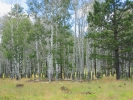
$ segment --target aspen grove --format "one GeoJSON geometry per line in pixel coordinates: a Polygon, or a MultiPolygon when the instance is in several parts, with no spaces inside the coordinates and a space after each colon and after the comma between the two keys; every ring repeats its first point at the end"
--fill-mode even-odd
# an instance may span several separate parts
{"type": "Polygon", "coordinates": [[[11,11],[3,17],[0,17],[0,34],[1,38],[0,47],[0,78],[15,78],[18,80],[22,78],[32,78],[40,80],[43,79],[48,79],[49,82],[56,80],[77,80],[75,81],[91,80],[105,76],[116,76],[117,81],[122,78],[128,78],[132,77],[133,73],[133,8],[133,1],[125,0],[27,0],[27,4],[28,8],[26,12],[25,12],[23,7],[19,4],[11,4],[11,11]]]}

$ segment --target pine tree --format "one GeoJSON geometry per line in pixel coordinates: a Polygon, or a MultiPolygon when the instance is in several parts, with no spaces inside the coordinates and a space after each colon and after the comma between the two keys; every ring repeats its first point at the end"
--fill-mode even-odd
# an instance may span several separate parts
{"type": "MultiPolygon", "coordinates": [[[[124,2],[120,0],[105,0],[105,2],[101,2],[95,1],[94,6],[94,10],[93,12],[89,12],[88,20],[89,26],[95,28],[95,32],[90,32],[89,35],[90,38],[95,41],[90,45],[93,47],[100,48],[103,50],[108,51],[110,52],[108,56],[106,58],[105,56],[102,58],[111,59],[113,62],[114,66],[116,70],[116,78],[117,80],[120,79],[120,61],[122,53],[127,52],[131,52],[132,48],[127,44],[131,44],[133,43],[132,38],[133,38],[131,29],[132,29],[133,14],[132,10],[133,6],[133,2],[128,0],[124,1],[124,2]],[[111,52],[113,52],[113,56],[112,54],[111,52]]],[[[98,57],[97,55],[96,57],[98,57]]]]}

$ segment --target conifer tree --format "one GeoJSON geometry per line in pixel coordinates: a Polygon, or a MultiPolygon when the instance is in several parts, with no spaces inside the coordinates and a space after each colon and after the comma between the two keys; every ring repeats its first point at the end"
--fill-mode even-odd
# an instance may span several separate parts
{"type": "Polygon", "coordinates": [[[95,41],[91,45],[92,47],[101,48],[102,50],[109,51],[108,56],[94,56],[96,57],[110,59],[113,61],[113,64],[116,70],[116,78],[117,80],[120,79],[120,59],[122,59],[120,55],[121,55],[125,52],[131,52],[132,48],[133,47],[127,45],[131,45],[133,43],[132,39],[133,37],[132,32],[131,28],[132,30],[133,12],[132,10],[133,6],[133,2],[128,0],[124,1],[124,2],[120,0],[105,0],[105,2],[101,2],[95,1],[94,6],[94,10],[93,12],[89,12],[88,20],[89,26],[95,28],[95,33],[94,31],[89,33],[89,38],[90,38],[95,41]],[[113,56],[112,54],[111,52],[113,52],[113,56]]]}

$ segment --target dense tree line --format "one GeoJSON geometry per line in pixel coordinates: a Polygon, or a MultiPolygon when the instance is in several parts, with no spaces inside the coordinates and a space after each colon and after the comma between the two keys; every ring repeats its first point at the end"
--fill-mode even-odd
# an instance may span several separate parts
{"type": "Polygon", "coordinates": [[[47,78],[50,82],[53,80],[64,79],[81,80],[89,80],[102,77],[104,74],[108,76],[116,74],[116,79],[119,79],[123,77],[131,77],[132,69],[132,41],[133,35],[132,31],[133,23],[132,25],[133,17],[133,1],[109,0],[102,1],[84,0],[27,0],[28,9],[27,13],[23,13],[23,8],[19,4],[15,4],[12,8],[11,6],[11,11],[0,20],[2,24],[0,25],[0,29],[2,33],[0,48],[0,76],[15,78],[19,79],[25,77],[37,79],[47,78]]]}

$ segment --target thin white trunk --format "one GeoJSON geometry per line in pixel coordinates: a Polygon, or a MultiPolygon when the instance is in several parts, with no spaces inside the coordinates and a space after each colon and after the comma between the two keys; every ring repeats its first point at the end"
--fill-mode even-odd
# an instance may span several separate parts
{"type": "Polygon", "coordinates": [[[54,35],[53,31],[53,27],[51,23],[51,37],[52,38],[48,39],[48,47],[47,45],[48,49],[47,61],[48,65],[48,74],[49,82],[51,82],[53,77],[53,52],[52,54],[53,46],[53,33],[54,35]]]}
{"type": "Polygon", "coordinates": [[[58,36],[57,29],[57,24],[56,26],[56,55],[55,59],[56,69],[56,81],[58,81],[58,79],[59,75],[58,77],[59,72],[59,68],[56,58],[57,60],[57,43],[58,45],[57,38],[57,34],[58,36]]]}
{"type": "Polygon", "coordinates": [[[74,51],[75,48],[73,48],[72,61],[71,59],[72,63],[72,80],[76,79],[75,78],[75,51],[74,53],[75,49],[74,51]]]}
{"type": "Polygon", "coordinates": [[[40,69],[39,60],[39,56],[38,45],[38,41],[36,39],[36,56],[37,62],[38,72],[38,76],[40,79],[40,69]]]}
{"type": "Polygon", "coordinates": [[[56,81],[58,81],[58,77],[59,71],[59,67],[57,63],[58,62],[55,62],[56,66],[56,81]]]}
{"type": "Polygon", "coordinates": [[[93,80],[95,75],[93,74],[95,74],[94,63],[94,59],[92,59],[91,62],[91,66],[92,70],[91,79],[93,80]]]}
{"type": "Polygon", "coordinates": [[[86,61],[87,75],[87,80],[90,80],[91,78],[91,60],[89,59],[91,52],[91,50],[88,38],[87,37],[86,44],[86,61]]]}

